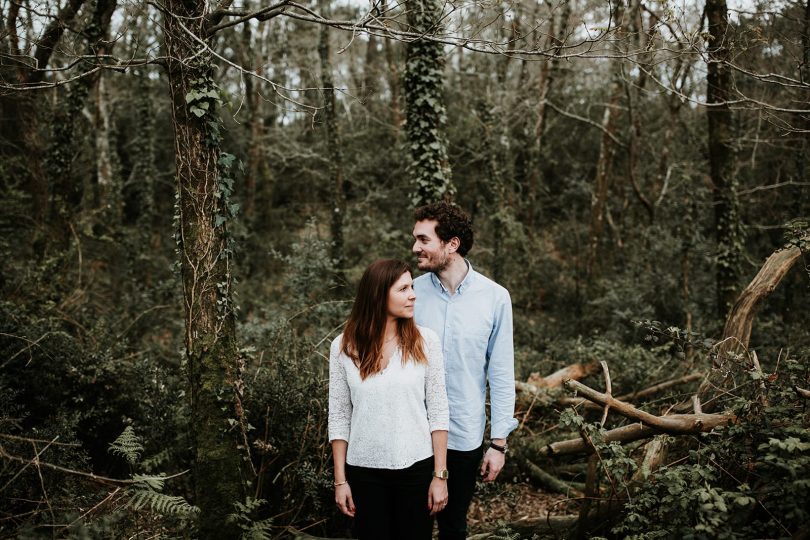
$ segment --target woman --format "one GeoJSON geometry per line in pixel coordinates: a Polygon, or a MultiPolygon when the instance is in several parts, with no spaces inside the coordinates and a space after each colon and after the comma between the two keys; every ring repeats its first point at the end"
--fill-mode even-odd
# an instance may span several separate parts
{"type": "Polygon", "coordinates": [[[448,499],[447,487],[446,454],[449,419],[441,348],[437,335],[429,329],[416,326],[413,319],[415,297],[410,269],[406,263],[395,260],[378,260],[367,268],[360,281],[356,298],[344,332],[332,342],[330,354],[329,437],[332,445],[335,476],[335,500],[342,513],[355,517],[355,532],[361,540],[428,540],[432,537],[433,515],[444,508],[448,499]]]}

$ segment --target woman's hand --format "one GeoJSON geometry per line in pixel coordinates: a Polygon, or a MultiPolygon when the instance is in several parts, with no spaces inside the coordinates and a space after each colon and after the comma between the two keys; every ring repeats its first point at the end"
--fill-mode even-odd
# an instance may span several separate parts
{"type": "Polygon", "coordinates": [[[447,480],[437,478],[433,478],[429,487],[428,500],[428,506],[430,510],[430,514],[434,515],[443,510],[447,504],[448,498],[447,480]]]}
{"type": "Polygon", "coordinates": [[[353,502],[351,489],[348,483],[343,484],[335,487],[335,501],[341,512],[350,517],[354,517],[356,508],[353,502]]]}

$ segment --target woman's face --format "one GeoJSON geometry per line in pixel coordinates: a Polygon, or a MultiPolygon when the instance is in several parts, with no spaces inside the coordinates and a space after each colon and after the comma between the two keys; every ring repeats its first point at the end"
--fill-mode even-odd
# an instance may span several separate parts
{"type": "Polygon", "coordinates": [[[390,317],[399,318],[412,318],[414,315],[414,304],[416,297],[412,286],[413,282],[410,272],[405,272],[392,286],[389,290],[387,310],[390,317]]]}

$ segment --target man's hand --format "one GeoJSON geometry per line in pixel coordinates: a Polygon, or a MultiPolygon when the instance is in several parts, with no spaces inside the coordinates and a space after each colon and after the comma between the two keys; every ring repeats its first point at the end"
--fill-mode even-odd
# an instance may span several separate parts
{"type": "Polygon", "coordinates": [[[505,464],[505,454],[489,447],[485,454],[481,466],[480,472],[485,482],[491,482],[495,480],[505,464]]]}

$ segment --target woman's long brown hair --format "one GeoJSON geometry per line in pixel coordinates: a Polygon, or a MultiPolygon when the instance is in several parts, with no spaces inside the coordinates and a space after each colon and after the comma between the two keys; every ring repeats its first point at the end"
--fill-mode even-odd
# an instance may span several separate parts
{"type": "MultiPolygon", "coordinates": [[[[409,265],[403,261],[391,259],[384,259],[373,262],[365,271],[361,278],[355,300],[343,334],[342,351],[351,358],[359,370],[362,381],[382,370],[384,335],[388,312],[388,297],[390,289],[402,275],[411,271],[409,265]]],[[[418,363],[427,363],[422,337],[412,318],[397,318],[397,328],[403,363],[411,359],[418,363]]]]}

